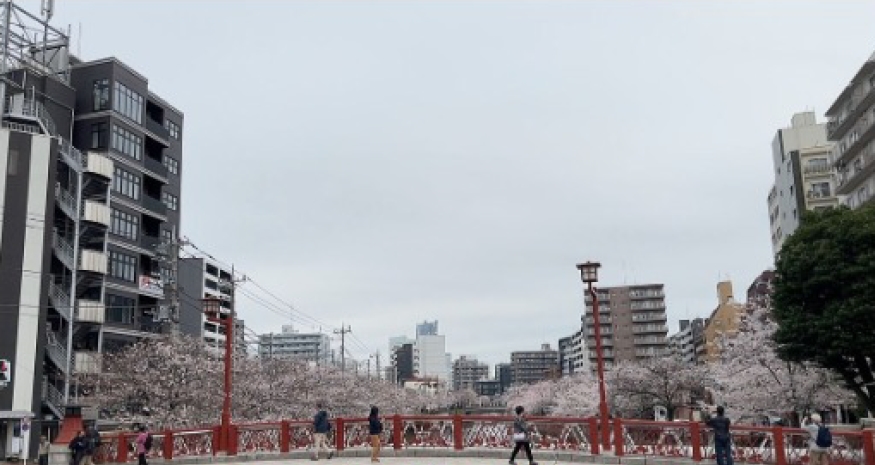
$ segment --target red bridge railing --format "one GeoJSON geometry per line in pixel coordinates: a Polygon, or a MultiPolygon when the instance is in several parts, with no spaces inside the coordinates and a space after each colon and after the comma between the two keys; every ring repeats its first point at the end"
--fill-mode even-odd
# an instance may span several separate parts
{"type": "MultiPolygon", "coordinates": [[[[291,420],[279,422],[231,425],[227,450],[219,450],[220,427],[153,432],[153,445],[148,457],[168,460],[222,454],[233,455],[284,453],[309,450],[313,443],[312,421],[307,420],[291,420]]],[[[383,418],[384,429],[381,438],[384,448],[397,450],[414,449],[475,450],[512,448],[512,416],[432,415],[396,415],[383,418]]],[[[611,423],[610,442],[613,456],[650,456],[679,459],[695,462],[714,459],[713,432],[702,424],[693,422],[662,422],[614,419],[611,423]]],[[[734,460],[739,463],[779,465],[804,465],[808,463],[808,433],[803,429],[774,427],[737,426],[731,429],[734,460]]],[[[599,456],[602,452],[598,439],[598,424],[595,418],[529,417],[534,450],[599,456]]],[[[875,444],[872,430],[833,431],[833,446],[830,450],[830,465],[875,465],[875,444]]],[[[367,418],[335,418],[329,435],[330,442],[338,451],[370,448],[367,418]]],[[[97,455],[101,462],[127,463],[136,461],[135,433],[104,433],[104,445],[97,455]]]]}

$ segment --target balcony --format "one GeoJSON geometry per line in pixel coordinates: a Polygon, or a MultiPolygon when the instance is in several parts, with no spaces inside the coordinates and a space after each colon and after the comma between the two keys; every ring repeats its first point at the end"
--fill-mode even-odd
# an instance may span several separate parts
{"type": "Polygon", "coordinates": [[[162,240],[159,236],[150,235],[143,233],[140,238],[140,246],[148,250],[153,251],[161,244],[162,240]]]}
{"type": "Polygon", "coordinates": [[[159,161],[152,157],[147,154],[144,158],[144,165],[147,170],[153,173],[159,177],[162,182],[167,183],[167,179],[169,174],[168,168],[164,165],[162,161],[159,161]]]}
{"type": "Polygon", "coordinates": [[[875,141],[868,144],[861,152],[858,159],[854,160],[854,164],[849,164],[839,170],[838,179],[838,185],[836,189],[836,194],[843,195],[849,195],[856,190],[860,183],[868,178],[875,170],[875,141]]]}
{"type": "Polygon", "coordinates": [[[161,142],[166,146],[169,146],[168,142],[170,138],[169,130],[160,122],[156,121],[150,117],[147,116],[144,120],[144,127],[150,132],[157,137],[157,139],[161,142]]]}
{"type": "Polygon", "coordinates": [[[853,137],[851,140],[845,140],[837,142],[832,153],[833,159],[839,162],[846,161],[854,156],[858,153],[871,141],[875,138],[875,130],[872,129],[875,124],[875,107],[870,111],[868,108],[865,113],[858,119],[853,128],[849,131],[853,137]]]}
{"type": "Polygon", "coordinates": [[[142,199],[142,206],[152,212],[156,213],[162,217],[166,217],[167,209],[166,205],[160,200],[148,195],[143,194],[142,199]]]}
{"type": "Polygon", "coordinates": [[[662,325],[633,325],[633,334],[661,333],[667,333],[668,330],[666,326],[662,325]]]}
{"type": "Polygon", "coordinates": [[[105,204],[96,201],[88,200],[84,200],[84,208],[82,216],[82,219],[89,222],[103,225],[108,227],[110,223],[110,208],[105,204]]]}
{"type": "Polygon", "coordinates": [[[114,162],[108,157],[102,154],[94,152],[88,152],[85,156],[85,168],[86,172],[101,176],[107,179],[112,179],[114,172],[114,162]]]}
{"type": "Polygon", "coordinates": [[[78,303],[77,320],[79,322],[95,324],[103,324],[105,320],[105,306],[103,303],[96,301],[80,299],[78,303]]]}
{"type": "Polygon", "coordinates": [[[89,272],[101,274],[106,274],[108,261],[107,256],[104,252],[84,249],[80,251],[79,270],[89,272]]]}
{"type": "Polygon", "coordinates": [[[66,372],[68,359],[66,345],[61,343],[58,335],[52,331],[48,330],[46,333],[47,338],[46,341],[46,354],[53,363],[62,371],[66,372]]]}
{"type": "Polygon", "coordinates": [[[95,374],[100,373],[100,361],[99,356],[96,352],[84,351],[76,351],[74,360],[75,364],[75,372],[78,374],[95,374]]]}
{"type": "Polygon", "coordinates": [[[813,164],[803,167],[803,173],[807,175],[830,175],[833,171],[833,167],[828,164],[813,164]]]}

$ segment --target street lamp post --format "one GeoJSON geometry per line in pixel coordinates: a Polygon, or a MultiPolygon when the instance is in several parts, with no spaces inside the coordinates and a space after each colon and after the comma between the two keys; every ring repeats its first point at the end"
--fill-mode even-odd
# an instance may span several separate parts
{"type": "Polygon", "coordinates": [[[225,336],[224,373],[224,395],[223,408],[221,418],[221,431],[219,440],[220,450],[228,450],[230,443],[231,408],[233,343],[234,323],[233,312],[226,318],[221,318],[220,313],[220,301],[215,298],[203,299],[203,311],[207,317],[207,321],[226,328],[225,336]]]}
{"type": "Polygon", "coordinates": [[[580,272],[582,282],[587,285],[587,291],[592,299],[594,326],[594,333],[596,344],[597,372],[599,387],[599,407],[600,425],[602,440],[602,446],[603,450],[610,450],[610,440],[609,417],[606,399],[606,391],[604,373],[604,358],[602,345],[598,299],[596,291],[592,285],[598,281],[598,270],[600,263],[587,261],[586,263],[578,264],[577,268],[580,272]]]}

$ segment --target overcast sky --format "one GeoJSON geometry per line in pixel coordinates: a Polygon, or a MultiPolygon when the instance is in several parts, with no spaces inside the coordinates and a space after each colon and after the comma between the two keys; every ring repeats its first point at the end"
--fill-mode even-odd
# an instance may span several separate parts
{"type": "MultiPolygon", "coordinates": [[[[267,288],[333,328],[347,323],[368,351],[356,344],[350,350],[358,356],[386,348],[389,335],[413,335],[416,322],[437,319],[452,354],[474,354],[491,363],[509,360],[509,352],[553,344],[579,327],[583,299],[575,263],[589,259],[602,261],[601,285],[665,282],[671,332],[680,318],[707,316],[716,304],[716,281],[731,277],[739,298],[756,274],[772,265],[766,197],[773,180],[769,146],[777,128],[787,126],[794,111],[815,110],[819,118],[875,47],[873,2],[708,2],[618,1],[443,2],[57,1],[55,25],[71,24],[85,60],[114,55],[149,78],[150,88],[184,112],[183,233],[201,248],[245,271],[267,288]]],[[[278,331],[288,320],[243,296],[237,306],[247,325],[258,332],[278,331]]],[[[255,295],[265,294],[250,284],[242,285],[255,295]]]]}

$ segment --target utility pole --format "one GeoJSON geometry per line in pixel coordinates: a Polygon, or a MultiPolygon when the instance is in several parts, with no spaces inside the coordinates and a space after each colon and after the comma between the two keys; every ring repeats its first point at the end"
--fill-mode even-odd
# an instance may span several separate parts
{"type": "Polygon", "coordinates": [[[340,334],[341,338],[341,376],[343,377],[345,370],[345,335],[351,331],[351,326],[346,326],[342,323],[340,330],[334,330],[334,334],[340,334]]]}
{"type": "Polygon", "coordinates": [[[367,362],[367,378],[370,379],[371,379],[371,357],[368,357],[367,362]]]}
{"type": "Polygon", "coordinates": [[[173,334],[178,334],[179,328],[179,309],[180,295],[178,283],[178,271],[180,250],[185,241],[177,237],[177,232],[174,228],[170,242],[163,241],[156,245],[156,257],[160,267],[162,276],[164,296],[163,302],[159,307],[155,320],[165,325],[164,330],[173,334]]]}
{"type": "Polygon", "coordinates": [[[379,349],[376,353],[376,369],[377,379],[380,380],[382,379],[382,372],[381,367],[380,354],[379,349]]]}

